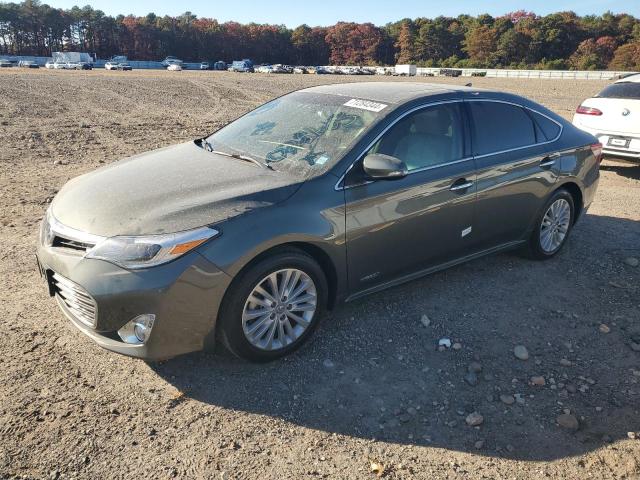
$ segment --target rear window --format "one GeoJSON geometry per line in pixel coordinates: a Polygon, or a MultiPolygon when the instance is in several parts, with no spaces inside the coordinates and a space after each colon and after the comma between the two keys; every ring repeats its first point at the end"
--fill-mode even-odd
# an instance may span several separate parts
{"type": "Polygon", "coordinates": [[[474,127],[474,154],[479,155],[493,153],[536,144],[536,137],[534,124],[530,116],[519,106],[504,103],[475,101],[469,103],[472,115],[474,127]]]}
{"type": "Polygon", "coordinates": [[[554,140],[560,132],[561,127],[557,123],[546,117],[536,112],[531,112],[532,115],[536,123],[539,128],[538,133],[538,142],[554,140]]]}
{"type": "Polygon", "coordinates": [[[603,89],[596,97],[601,98],[610,98],[633,99],[640,99],[640,83],[634,82],[621,82],[612,84],[603,89]]]}

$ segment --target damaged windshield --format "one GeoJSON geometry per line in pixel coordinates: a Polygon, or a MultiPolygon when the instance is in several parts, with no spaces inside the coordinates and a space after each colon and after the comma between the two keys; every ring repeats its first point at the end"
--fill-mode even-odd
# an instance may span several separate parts
{"type": "Polygon", "coordinates": [[[212,151],[249,157],[277,170],[307,177],[326,171],[353,146],[365,131],[389,109],[386,104],[340,96],[303,92],[295,92],[265,104],[219,130],[207,139],[212,151]]]}

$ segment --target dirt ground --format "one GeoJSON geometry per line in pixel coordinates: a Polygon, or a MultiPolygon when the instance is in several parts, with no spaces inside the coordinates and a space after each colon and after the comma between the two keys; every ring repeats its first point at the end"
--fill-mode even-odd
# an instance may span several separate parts
{"type": "MultiPolygon", "coordinates": [[[[381,78],[148,71],[120,72],[27,71],[3,68],[0,77],[0,288],[4,293],[0,302],[0,478],[186,478],[255,479],[314,478],[373,479],[378,465],[384,478],[581,478],[640,478],[640,267],[631,265],[640,257],[640,167],[605,159],[597,198],[558,258],[538,264],[513,254],[490,256],[334,309],[308,345],[289,358],[266,365],[249,364],[225,354],[192,354],[154,365],[104,351],[75,330],[46,294],[37,273],[33,254],[38,224],[51,198],[68,179],[128,155],[201,136],[266,100],[302,86],[337,81],[377,81],[381,78]],[[577,431],[558,425],[559,416],[567,412],[579,421],[577,431]],[[443,352],[435,347],[442,336],[460,344],[443,352]],[[481,413],[484,423],[473,428],[465,422],[471,412],[481,413]],[[525,345],[530,359],[521,361],[513,355],[515,345],[525,345]]],[[[474,85],[525,94],[569,118],[580,101],[602,88],[605,82],[497,79],[472,79],[474,85]]]]}

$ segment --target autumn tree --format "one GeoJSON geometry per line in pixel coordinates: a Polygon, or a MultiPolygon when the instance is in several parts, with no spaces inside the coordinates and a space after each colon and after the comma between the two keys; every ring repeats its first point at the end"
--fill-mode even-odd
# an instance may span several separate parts
{"type": "Polygon", "coordinates": [[[19,3],[4,3],[0,1],[0,54],[50,56],[53,51],[82,51],[94,53],[101,59],[122,53],[136,60],[159,60],[168,55],[175,55],[186,61],[252,59],[257,62],[306,64],[310,65],[415,63],[421,65],[452,67],[476,66],[485,67],[509,66],[523,68],[638,68],[637,47],[640,42],[640,21],[632,15],[608,13],[578,17],[574,12],[562,12],[541,16],[522,10],[495,18],[489,15],[404,19],[379,27],[366,23],[342,22],[330,27],[313,27],[305,25],[290,29],[282,25],[242,24],[232,21],[221,23],[212,18],[201,18],[187,11],[181,15],[111,16],[89,6],[66,9],[54,8],[35,0],[26,0],[19,3]]]}
{"type": "Polygon", "coordinates": [[[327,33],[327,29],[320,27],[316,27],[312,28],[306,25],[302,25],[293,30],[291,37],[291,41],[296,65],[297,64],[326,65],[329,61],[329,47],[325,40],[327,33]]]}
{"type": "Polygon", "coordinates": [[[461,56],[462,52],[460,46],[461,42],[464,38],[464,34],[458,22],[444,17],[438,17],[432,21],[428,20],[424,21],[420,27],[416,38],[415,47],[416,56],[423,61],[430,62],[433,64],[437,64],[442,60],[455,55],[461,56]]]}
{"type": "Polygon", "coordinates": [[[529,49],[532,38],[525,33],[514,28],[508,30],[499,37],[496,50],[496,58],[500,65],[505,66],[512,66],[521,63],[526,63],[529,56],[529,49]]]}
{"type": "Polygon", "coordinates": [[[596,40],[592,39],[587,39],[580,43],[576,51],[571,56],[569,60],[571,67],[577,70],[587,70],[606,69],[612,59],[617,46],[614,38],[609,36],[601,37],[596,40]]]}
{"type": "Polygon", "coordinates": [[[411,21],[404,21],[402,24],[395,46],[397,50],[396,61],[399,64],[410,64],[415,63],[416,59],[415,40],[415,36],[413,27],[411,21]]]}
{"type": "Polygon", "coordinates": [[[330,53],[330,60],[332,64],[364,65],[375,64],[377,52],[382,40],[382,33],[377,27],[370,23],[361,24],[346,22],[340,22],[328,29],[325,39],[329,47],[330,53]]]}
{"type": "Polygon", "coordinates": [[[617,48],[615,52],[612,60],[609,65],[609,69],[628,71],[640,71],[640,40],[639,42],[631,43],[623,45],[617,48]]]}
{"type": "Polygon", "coordinates": [[[497,49],[498,35],[497,31],[493,28],[487,25],[479,25],[469,31],[464,41],[464,50],[468,55],[470,61],[474,64],[480,66],[485,66],[489,65],[497,49]]]}

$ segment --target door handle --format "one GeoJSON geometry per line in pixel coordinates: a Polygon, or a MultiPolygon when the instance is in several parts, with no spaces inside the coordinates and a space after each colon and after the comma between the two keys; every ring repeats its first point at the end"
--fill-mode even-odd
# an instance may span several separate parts
{"type": "Polygon", "coordinates": [[[457,181],[450,187],[450,191],[461,191],[469,189],[475,183],[472,181],[468,181],[465,179],[461,179],[457,181]]]}
{"type": "Polygon", "coordinates": [[[548,168],[554,165],[558,157],[556,156],[548,156],[544,158],[543,159],[539,165],[542,168],[548,168]]]}

